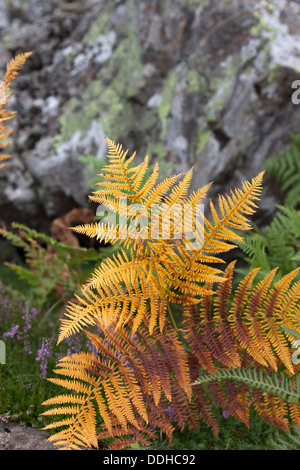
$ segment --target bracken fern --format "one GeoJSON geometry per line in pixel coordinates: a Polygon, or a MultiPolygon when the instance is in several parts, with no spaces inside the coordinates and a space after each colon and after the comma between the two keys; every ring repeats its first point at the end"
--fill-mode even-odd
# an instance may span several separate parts
{"type": "MultiPolygon", "coordinates": [[[[7,110],[7,106],[12,94],[11,85],[12,83],[17,77],[21,68],[25,63],[27,59],[33,52],[27,52],[29,53],[18,54],[15,58],[11,60],[7,66],[5,75],[3,79],[0,84],[0,149],[1,151],[8,147],[12,143],[8,140],[13,130],[9,130],[6,124],[6,121],[11,120],[15,116],[16,112],[7,110]]],[[[11,155],[5,154],[0,154],[0,168],[4,167],[11,155]]]]}
{"type": "MultiPolygon", "coordinates": [[[[263,172],[226,195],[220,195],[217,206],[210,200],[210,219],[205,217],[203,207],[198,214],[197,208],[205,200],[210,184],[188,195],[192,172],[167,178],[157,184],[159,177],[158,163],[148,176],[148,157],[138,166],[132,166],[135,154],[128,158],[122,147],[107,138],[109,162],[103,169],[99,190],[94,192],[90,198],[119,215],[120,223],[116,224],[110,221],[75,227],[75,231],[105,242],[121,244],[121,249],[115,256],[101,264],[82,287],[82,294],[68,304],[60,329],[59,342],[82,329],[94,347],[94,352],[80,352],[61,358],[54,372],[61,377],[48,379],[69,391],[43,402],[50,408],[42,414],[55,418],[44,429],[56,431],[49,439],[62,449],[97,448],[99,440],[109,439],[111,449],[121,449],[137,443],[143,446],[150,445],[157,437],[157,431],[164,432],[171,442],[174,427],[196,429],[203,419],[217,437],[219,428],[214,405],[226,410],[248,426],[251,406],[269,423],[285,431],[300,427],[299,361],[293,361],[294,341],[300,338],[299,317],[300,282],[297,278],[299,267],[279,277],[276,268],[265,271],[259,277],[260,265],[250,270],[233,290],[234,261],[223,270],[215,266],[224,263],[222,255],[243,242],[240,232],[252,228],[247,217],[253,214],[260,196],[263,172]],[[193,244],[186,234],[178,233],[185,207],[190,209],[185,216],[185,231],[194,235],[193,244]],[[160,212],[148,221],[153,205],[160,205],[160,212]]],[[[31,53],[17,55],[8,66],[0,93],[0,133],[1,149],[7,148],[11,132],[4,123],[15,115],[5,109],[11,94],[10,85],[31,53]]],[[[2,168],[10,155],[0,155],[2,168]]],[[[293,184],[287,172],[285,187],[293,184]]],[[[294,213],[283,213],[295,222],[294,213]]]]}
{"type": "Polygon", "coordinates": [[[251,405],[270,424],[288,430],[290,423],[300,424],[299,384],[296,379],[297,367],[292,361],[291,344],[299,332],[299,307],[300,285],[296,279],[298,269],[277,280],[275,268],[254,284],[259,268],[249,271],[233,291],[234,261],[223,270],[216,266],[224,264],[222,254],[236,247],[236,241],[243,242],[237,231],[251,229],[248,217],[256,210],[262,187],[263,172],[227,194],[219,196],[218,205],[210,201],[210,218],[205,217],[203,210],[195,217],[199,205],[204,203],[210,184],[188,195],[192,173],[171,176],[158,183],[159,169],[157,163],[149,176],[147,156],[138,166],[132,166],[135,154],[128,158],[121,146],[108,139],[108,163],[102,170],[100,188],[90,198],[119,215],[119,223],[103,222],[73,228],[77,232],[112,244],[118,241],[122,250],[95,270],[82,288],[82,294],[68,304],[60,329],[59,342],[82,329],[94,346],[96,354],[81,352],[62,358],[54,372],[62,377],[48,379],[70,391],[44,402],[49,407],[45,415],[56,417],[45,429],[56,431],[49,439],[62,449],[79,449],[83,447],[97,447],[100,439],[113,438],[111,448],[120,449],[137,442],[148,446],[157,436],[155,430],[163,431],[171,441],[175,425],[195,429],[203,419],[218,436],[218,418],[214,415],[215,405],[225,409],[248,426],[251,405]],[[181,225],[184,206],[191,208],[184,228],[195,237],[191,248],[186,232],[179,237],[175,230],[181,225]],[[154,204],[160,205],[160,215],[150,216],[154,204]]]}

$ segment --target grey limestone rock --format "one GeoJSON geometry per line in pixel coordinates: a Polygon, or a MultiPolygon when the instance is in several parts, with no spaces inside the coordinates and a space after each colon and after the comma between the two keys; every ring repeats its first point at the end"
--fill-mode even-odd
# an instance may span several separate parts
{"type": "MultiPolygon", "coordinates": [[[[14,136],[13,159],[0,175],[0,219],[33,220],[53,218],[74,206],[87,204],[87,197],[90,191],[84,165],[78,160],[80,156],[93,154],[101,162],[105,157],[105,135],[119,142],[142,158],[148,153],[152,162],[158,159],[164,177],[168,171],[183,172],[194,166],[193,188],[214,181],[212,196],[255,176],[263,167],[266,159],[280,154],[289,142],[289,132],[298,132],[300,125],[299,107],[291,102],[293,80],[299,79],[300,33],[300,4],[294,0],[248,1],[190,0],[142,1],[125,0],[77,2],[28,0],[23,2],[14,0],[10,2],[0,1],[3,62],[0,67],[3,71],[7,60],[16,53],[31,50],[35,51],[16,82],[13,108],[19,112],[13,122],[14,136]]],[[[275,194],[267,179],[265,188],[267,200],[275,202],[275,194]]],[[[270,214],[275,204],[262,209],[270,214]]]]}

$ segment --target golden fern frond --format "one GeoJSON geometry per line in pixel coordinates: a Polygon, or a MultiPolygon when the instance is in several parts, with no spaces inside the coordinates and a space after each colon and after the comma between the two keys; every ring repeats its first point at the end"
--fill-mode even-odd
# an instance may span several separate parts
{"type": "Polygon", "coordinates": [[[104,342],[86,331],[89,338],[99,351],[106,352],[105,340],[115,347],[121,356],[126,357],[127,362],[131,368],[135,371],[135,375],[139,380],[145,394],[149,394],[153,396],[154,402],[158,405],[163,393],[170,402],[172,398],[170,383],[170,376],[174,375],[178,383],[188,398],[192,397],[191,396],[189,373],[187,362],[187,356],[177,332],[171,328],[168,322],[162,333],[156,326],[149,337],[147,321],[145,319],[145,325],[141,325],[138,331],[133,334],[131,326],[126,332],[126,328],[117,331],[115,327],[110,328],[106,333],[104,342]],[[151,381],[145,383],[144,377],[152,377],[151,381]]]}
{"type": "MultiPolygon", "coordinates": [[[[227,267],[224,274],[225,280],[224,282],[219,284],[214,299],[214,307],[213,314],[215,327],[218,334],[218,340],[220,344],[220,351],[223,351],[224,355],[230,359],[232,368],[240,366],[241,362],[240,356],[238,352],[237,343],[232,330],[228,321],[228,316],[230,305],[230,299],[232,291],[232,284],[234,272],[234,269],[236,262],[232,261],[227,267]]],[[[228,360],[225,361],[228,365],[228,360]]]]}
{"type": "MultiPolygon", "coordinates": [[[[231,196],[220,196],[219,201],[219,206],[221,213],[221,217],[219,217],[214,205],[211,201],[210,204],[213,220],[211,223],[201,211],[199,224],[200,230],[198,235],[198,228],[194,233],[196,240],[196,247],[191,250],[190,246],[186,244],[187,240],[183,238],[175,240],[171,240],[171,243],[162,243],[158,245],[153,244],[153,254],[155,259],[165,261],[168,256],[171,261],[167,269],[172,270],[171,266],[173,265],[173,272],[177,273],[177,279],[173,281],[178,287],[180,279],[182,298],[181,300],[179,295],[176,300],[181,303],[192,297],[195,299],[200,297],[205,294],[205,289],[199,289],[197,297],[196,291],[192,292],[190,284],[192,278],[194,282],[203,283],[205,280],[211,283],[216,282],[223,282],[224,280],[220,270],[214,266],[209,270],[206,268],[208,263],[223,262],[217,255],[230,250],[235,247],[234,241],[240,238],[232,228],[237,228],[247,230],[251,228],[245,216],[253,213],[256,206],[253,201],[256,201],[261,191],[261,183],[264,171],[250,182],[246,182],[242,183],[242,190],[238,188],[231,192],[231,196]],[[201,224],[203,220],[203,226],[201,232],[201,224]]],[[[205,192],[204,190],[193,195],[191,201],[201,198],[205,192]]],[[[180,219],[180,213],[178,218],[175,214],[174,221],[174,227],[180,219]]],[[[151,239],[148,245],[151,246],[151,239]]]]}
{"type": "Polygon", "coordinates": [[[203,244],[200,250],[194,252],[194,262],[201,261],[202,253],[222,253],[236,247],[231,243],[237,240],[242,240],[240,236],[231,229],[248,230],[252,228],[246,216],[252,215],[257,207],[254,201],[258,200],[262,189],[261,185],[264,172],[261,172],[258,176],[249,181],[242,182],[242,189],[236,188],[231,191],[231,195],[219,195],[219,203],[220,217],[218,214],[214,203],[210,200],[210,207],[213,221],[211,222],[205,217],[205,230],[203,244]]]}
{"type": "Polygon", "coordinates": [[[16,79],[19,74],[20,70],[24,65],[27,59],[31,56],[33,52],[31,51],[32,52],[22,53],[18,54],[15,58],[11,59],[11,60],[7,66],[6,73],[5,72],[4,82],[7,88],[8,87],[9,87],[14,80],[16,79]]]}
{"type": "Polygon", "coordinates": [[[170,206],[171,205],[177,204],[181,202],[185,199],[188,194],[189,188],[191,183],[193,172],[193,168],[186,173],[180,183],[172,189],[171,193],[167,195],[165,199],[166,203],[170,206]]]}
{"type": "Polygon", "coordinates": [[[43,405],[60,405],[45,411],[43,415],[51,416],[66,415],[71,414],[70,418],[55,421],[45,426],[45,430],[55,429],[64,427],[64,431],[60,431],[50,437],[51,441],[59,440],[59,445],[64,444],[63,449],[72,448],[75,439],[82,447],[98,447],[95,416],[96,412],[96,406],[107,428],[111,430],[111,420],[114,415],[121,425],[126,427],[128,422],[137,427],[138,426],[132,407],[136,406],[141,416],[147,421],[147,415],[138,384],[131,370],[127,368],[124,360],[111,348],[107,348],[112,360],[108,362],[106,358],[98,359],[91,354],[85,353],[74,354],[61,359],[54,372],[72,379],[48,379],[52,382],[81,394],[81,399],[77,406],[68,406],[72,400],[72,396],[63,399],[59,396],[45,401],[43,405]],[[85,381],[88,385],[83,388],[81,383],[85,381]],[[84,392],[86,396],[82,399],[84,392]]]}
{"type": "MultiPolygon", "coordinates": [[[[194,320],[190,331],[191,307],[187,307],[183,313],[188,316],[185,325],[189,342],[195,333],[194,328],[196,327],[197,335],[205,341],[210,355],[209,368],[206,361],[202,366],[209,370],[213,370],[214,361],[218,361],[227,367],[239,367],[243,350],[259,364],[277,371],[280,364],[285,366],[289,373],[295,373],[291,358],[290,341],[283,331],[283,327],[288,327],[291,323],[296,324],[291,319],[297,316],[297,309],[295,309],[295,302],[299,301],[300,289],[299,281],[290,286],[300,269],[295,270],[272,286],[276,270],[271,271],[253,288],[253,283],[259,269],[251,270],[238,285],[233,296],[232,291],[232,277],[234,262],[228,266],[225,272],[226,281],[219,285],[215,295],[204,297],[201,302],[201,307],[198,314],[201,322],[194,320]]],[[[196,338],[192,345],[196,352],[199,345],[196,338]]]]}
{"type": "MultiPolygon", "coordinates": [[[[299,300],[299,293],[300,286],[299,282],[295,283],[293,291],[290,291],[290,284],[295,278],[300,269],[296,269],[272,287],[270,287],[271,282],[275,275],[276,270],[271,271],[259,284],[253,293],[250,291],[250,285],[258,271],[256,270],[252,271],[240,284],[237,290],[229,316],[229,320],[237,339],[257,361],[264,365],[268,364],[275,370],[277,370],[276,361],[280,360],[285,366],[290,373],[294,374],[294,367],[292,363],[289,342],[281,327],[286,326],[285,317],[281,315],[284,310],[287,317],[295,315],[294,303],[292,300],[299,300]]],[[[298,332],[300,331],[298,322],[298,332]]]]}
{"type": "Polygon", "coordinates": [[[147,443],[155,438],[154,425],[172,439],[173,419],[180,428],[197,429],[202,418],[218,436],[218,422],[213,413],[215,403],[248,426],[251,405],[271,424],[287,429],[289,420],[300,422],[298,399],[299,392],[298,367],[292,362],[291,343],[299,333],[300,281],[296,281],[297,269],[275,283],[275,269],[256,284],[257,269],[252,270],[233,288],[235,262],[231,262],[224,271],[214,265],[224,262],[220,255],[235,247],[235,240],[242,240],[235,230],[250,230],[248,216],[252,215],[261,192],[262,173],[226,195],[219,196],[218,206],[210,201],[211,218],[205,216],[202,205],[210,184],[188,195],[192,173],[170,177],[157,184],[159,173],[158,164],[147,179],[148,158],[135,167],[131,167],[135,154],[128,158],[121,146],[107,139],[109,149],[108,164],[103,171],[108,184],[102,182],[92,198],[107,207],[120,217],[127,217],[127,223],[102,222],[73,228],[78,232],[112,244],[116,228],[118,234],[127,231],[122,241],[126,248],[96,268],[82,289],[82,295],[68,304],[58,340],[91,326],[94,332],[84,331],[98,355],[73,355],[61,360],[55,372],[68,378],[50,379],[55,383],[71,391],[70,395],[60,395],[47,403],[54,408],[47,415],[60,417],[48,429],[63,428],[52,438],[59,445],[67,448],[95,445],[95,439],[115,438],[111,448],[122,449],[134,442],[147,443]],[[159,211],[145,226],[139,226],[135,210],[139,204],[143,206],[147,218],[155,205],[160,204],[159,211]],[[176,230],[182,222],[182,209],[187,205],[192,206],[185,215],[186,229],[193,234],[196,242],[190,242],[190,233],[177,234],[176,230]],[[103,423],[97,436],[95,420],[95,412],[100,414],[103,423]],[[73,399],[74,391],[78,394],[78,399],[73,399]],[[256,375],[262,369],[265,375],[256,375]]]}
{"type": "Polygon", "coordinates": [[[192,205],[194,208],[196,204],[202,204],[204,201],[206,197],[209,190],[213,183],[211,182],[206,185],[192,192],[189,196],[185,198],[184,203],[192,205]]]}
{"type": "Polygon", "coordinates": [[[103,441],[113,435],[114,439],[112,443],[108,445],[107,450],[119,450],[128,449],[133,444],[138,444],[143,447],[150,447],[157,438],[157,428],[161,430],[161,433],[165,433],[171,444],[172,440],[172,436],[174,429],[170,421],[170,417],[166,409],[153,407],[149,417],[151,425],[145,426],[142,420],[139,420],[139,429],[131,425],[123,428],[115,419],[112,424],[112,432],[108,431],[105,425],[101,425],[99,434],[98,435],[98,439],[103,441]]]}
{"type": "MultiPolygon", "coordinates": [[[[31,51],[27,53],[19,54],[13,59],[9,62],[7,66],[5,75],[0,87],[0,148],[1,150],[12,144],[6,140],[11,134],[13,130],[8,130],[8,127],[4,123],[11,119],[15,116],[16,112],[13,111],[9,112],[5,109],[11,97],[11,91],[10,87],[12,83],[17,77],[19,73],[21,68],[32,53],[31,51]]],[[[3,153],[0,157],[0,162],[5,162],[0,164],[0,168],[4,167],[7,161],[11,156],[3,153]]]]}
{"type": "Polygon", "coordinates": [[[70,417],[57,420],[45,426],[45,430],[59,429],[58,432],[50,437],[48,441],[57,441],[62,450],[80,449],[82,447],[93,447],[98,448],[96,430],[95,409],[92,402],[93,394],[93,387],[97,386],[97,379],[92,378],[86,371],[89,368],[96,362],[98,366],[98,361],[92,354],[82,353],[76,356],[75,360],[70,356],[64,358],[58,363],[57,368],[54,372],[71,378],[74,380],[52,378],[48,380],[56,384],[80,394],[74,401],[74,395],[68,395],[58,396],[45,401],[44,406],[52,405],[56,406],[44,412],[43,415],[48,416],[70,415],[70,417]],[[69,406],[70,403],[77,406],[69,406]],[[88,385],[84,384],[85,381],[88,385]]]}
{"type": "Polygon", "coordinates": [[[102,204],[103,197],[110,195],[114,197],[125,196],[129,199],[136,199],[136,195],[148,168],[148,158],[147,156],[141,164],[135,167],[130,167],[130,164],[135,156],[135,152],[130,158],[126,159],[128,152],[123,150],[121,145],[114,142],[108,138],[106,138],[108,149],[107,159],[110,163],[102,168],[102,173],[99,175],[110,182],[101,182],[97,184],[100,186],[104,186],[104,188],[94,192],[95,196],[91,199],[102,204]]]}
{"type": "Polygon", "coordinates": [[[77,297],[78,303],[69,304],[67,308],[67,319],[63,319],[59,341],[86,325],[94,325],[94,318],[100,318],[107,327],[116,319],[118,327],[134,318],[133,328],[135,332],[146,317],[151,318],[149,324],[151,333],[157,321],[163,329],[166,312],[170,315],[169,302],[184,304],[192,304],[199,301],[202,296],[210,293],[205,283],[224,282],[224,272],[211,264],[222,261],[217,255],[232,248],[232,241],[238,237],[232,230],[232,226],[247,229],[249,225],[244,216],[253,213],[255,205],[253,201],[257,199],[261,190],[262,173],[250,183],[242,183],[242,189],[237,189],[229,196],[220,196],[219,203],[222,218],[219,218],[212,202],[211,206],[214,225],[209,222],[200,210],[200,220],[196,221],[196,239],[199,249],[192,251],[186,245],[187,239],[185,234],[176,234],[177,227],[182,225],[182,208],[191,203],[192,208],[185,221],[188,232],[193,231],[193,215],[196,204],[202,203],[210,184],[188,196],[192,175],[192,169],[178,182],[179,175],[170,177],[155,186],[158,175],[158,164],[154,169],[150,178],[143,183],[148,166],[148,159],[136,167],[131,167],[135,153],[127,160],[127,153],[116,143],[107,138],[108,148],[108,164],[104,169],[103,176],[107,177],[109,184],[93,196],[97,202],[106,205],[119,216],[127,217],[127,223],[120,225],[103,221],[97,224],[74,227],[76,232],[110,243],[121,242],[127,250],[130,246],[134,249],[129,258],[124,254],[103,263],[95,271],[82,290],[82,298],[77,297]],[[127,206],[127,199],[133,204],[142,204],[146,214],[146,225],[136,230],[136,214],[131,212],[132,205],[127,206]],[[159,210],[152,215],[153,206],[159,205],[159,210]],[[125,201],[119,198],[120,194],[127,197],[125,201]]]}
{"type": "Polygon", "coordinates": [[[134,319],[134,332],[140,323],[147,317],[148,313],[147,302],[151,297],[151,293],[157,291],[157,289],[154,284],[154,278],[147,283],[149,267],[149,262],[147,258],[135,259],[129,259],[124,251],[119,253],[111,259],[104,261],[99,268],[96,269],[90,279],[82,288],[82,297],[76,295],[77,303],[70,301],[67,307],[65,315],[68,319],[62,319],[61,324],[61,329],[58,342],[60,342],[69,335],[79,331],[82,327],[95,324],[96,320],[101,322],[102,326],[108,328],[110,324],[116,323],[117,328],[129,321],[129,319],[134,319]]]}
{"type": "Polygon", "coordinates": [[[212,294],[204,295],[199,304],[199,308],[195,305],[185,305],[183,312],[183,326],[182,330],[192,352],[194,362],[209,373],[213,373],[219,363],[222,367],[231,368],[241,367],[243,358],[247,357],[253,362],[270,370],[277,371],[283,366],[290,375],[295,375],[295,367],[292,361],[291,344],[294,339],[292,334],[285,333],[285,329],[296,325],[295,334],[300,334],[298,309],[300,297],[300,281],[294,281],[300,269],[293,271],[279,281],[272,285],[276,270],[271,271],[253,288],[253,283],[259,269],[252,270],[239,283],[234,292],[232,292],[232,279],[235,262],[231,262],[225,270],[225,282],[219,283],[217,288],[212,294]]]}
{"type": "Polygon", "coordinates": [[[100,241],[111,244],[118,243],[127,237],[127,227],[124,225],[116,225],[113,223],[108,223],[110,222],[105,223],[97,222],[98,223],[88,224],[71,228],[76,232],[85,235],[91,238],[95,238],[100,241]],[[126,237],[122,235],[126,233],[126,237]]]}
{"type": "MultiPolygon", "coordinates": [[[[181,400],[191,401],[190,377],[186,353],[177,333],[168,324],[162,334],[158,328],[154,329],[152,337],[148,336],[148,326],[142,326],[135,335],[130,328],[117,331],[114,324],[106,330],[105,335],[85,332],[97,352],[97,356],[90,353],[73,354],[60,360],[54,373],[67,377],[67,379],[48,379],[52,382],[79,394],[74,400],[74,395],[60,395],[42,403],[52,407],[42,414],[49,416],[59,416],[64,418],[45,426],[46,431],[58,428],[58,432],[50,437],[51,441],[58,441],[57,445],[67,449],[73,446],[96,446],[95,438],[114,437],[130,434],[130,428],[139,439],[153,434],[145,431],[148,423],[156,424],[160,421],[160,426],[170,437],[174,429],[167,418],[161,423],[162,414],[167,415],[165,402],[172,402],[174,408],[178,406],[176,396],[181,396],[181,400]],[[88,421],[87,417],[91,413],[93,418],[97,410],[103,420],[102,432],[97,436],[96,423],[92,418],[88,421]],[[178,387],[183,391],[179,394],[178,387]],[[66,419],[64,415],[71,415],[66,419]]],[[[186,416],[192,416],[188,410],[186,416]]]]}

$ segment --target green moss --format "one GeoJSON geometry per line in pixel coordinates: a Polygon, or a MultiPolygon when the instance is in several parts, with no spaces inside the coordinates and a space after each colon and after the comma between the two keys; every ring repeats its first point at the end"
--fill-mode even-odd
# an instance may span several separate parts
{"type": "MultiPolygon", "coordinates": [[[[137,91],[143,84],[143,75],[142,75],[144,66],[141,62],[141,53],[139,44],[135,32],[130,29],[128,32],[129,33],[127,38],[122,40],[118,47],[116,49],[110,61],[110,65],[111,73],[115,69],[116,73],[113,75],[114,79],[111,85],[122,99],[129,98],[135,95],[137,91]]],[[[105,74],[107,74],[107,70],[105,74]]]]}
{"type": "Polygon", "coordinates": [[[220,97],[216,97],[214,101],[213,102],[213,109],[217,111],[221,110],[222,109],[224,104],[222,99],[220,97]]]}
{"type": "Polygon", "coordinates": [[[161,138],[163,139],[165,136],[170,123],[170,118],[164,118],[161,123],[161,138]]]}
{"type": "Polygon", "coordinates": [[[71,62],[72,60],[78,53],[79,52],[77,48],[74,47],[70,53],[66,55],[65,54],[65,58],[66,62],[71,62]]]}
{"type": "Polygon", "coordinates": [[[276,76],[278,73],[279,67],[278,69],[278,64],[274,63],[270,68],[270,66],[268,67],[270,70],[267,79],[267,83],[271,83],[275,81],[276,77],[276,76]]]}
{"type": "MultiPolygon", "coordinates": [[[[253,15],[258,20],[256,24],[250,29],[250,34],[255,36],[259,36],[262,31],[272,32],[272,33],[276,32],[275,28],[269,24],[263,19],[263,15],[259,12],[255,11],[253,15]]],[[[272,36],[273,35],[270,35],[270,40],[272,36]]]]}
{"type": "Polygon", "coordinates": [[[11,33],[6,33],[6,34],[2,36],[2,44],[8,49],[14,48],[13,47],[13,37],[11,33]]]}
{"type": "Polygon", "coordinates": [[[73,97],[67,104],[64,109],[64,112],[58,119],[60,126],[60,133],[52,139],[52,143],[54,147],[60,146],[63,142],[68,141],[77,130],[86,131],[88,128],[90,123],[88,114],[86,113],[86,109],[82,112],[82,106],[81,102],[77,99],[73,97]]]}
{"type": "Polygon", "coordinates": [[[150,161],[158,161],[159,165],[159,173],[161,178],[164,178],[170,175],[174,167],[174,163],[172,162],[166,162],[167,150],[165,146],[161,143],[157,142],[159,143],[150,143],[148,144],[146,154],[148,154],[150,158],[150,161]]]}
{"type": "Polygon", "coordinates": [[[197,72],[193,70],[189,70],[186,74],[184,80],[189,92],[200,92],[201,88],[201,78],[197,73],[197,72]]]}
{"type": "Polygon", "coordinates": [[[4,0],[4,3],[7,5],[13,5],[17,8],[23,9],[27,7],[25,6],[28,6],[28,0],[27,1],[25,0],[4,0]]]}
{"type": "Polygon", "coordinates": [[[184,0],[183,3],[184,6],[191,7],[204,6],[206,2],[206,0],[184,0]]]}
{"type": "Polygon", "coordinates": [[[171,70],[168,76],[165,81],[161,96],[161,101],[160,105],[158,109],[158,114],[160,119],[163,120],[168,117],[171,107],[171,106],[175,92],[175,88],[178,81],[178,75],[175,70],[171,70]]]}
{"type": "MultiPolygon", "coordinates": [[[[64,113],[59,117],[60,133],[53,140],[53,144],[57,146],[70,139],[76,129],[86,133],[93,119],[100,117],[105,133],[114,139],[120,140],[135,125],[132,104],[129,99],[135,95],[143,84],[143,65],[140,58],[141,53],[136,34],[134,19],[134,13],[133,8],[128,11],[125,23],[124,37],[116,48],[107,64],[101,68],[96,79],[91,82],[78,99],[71,99],[64,108],[64,113]],[[109,83],[108,78],[112,79],[109,83]]],[[[83,40],[87,44],[92,44],[100,34],[108,34],[111,14],[107,8],[93,24],[83,40]]]]}
{"type": "Polygon", "coordinates": [[[203,131],[201,128],[198,132],[198,137],[197,142],[196,153],[199,154],[202,152],[211,134],[211,131],[203,131]]]}
{"type": "Polygon", "coordinates": [[[223,109],[224,104],[222,98],[217,96],[215,99],[207,104],[204,109],[206,117],[208,121],[215,121],[217,117],[218,112],[223,109]]]}
{"type": "Polygon", "coordinates": [[[131,128],[134,121],[134,116],[131,104],[127,102],[121,102],[118,94],[113,90],[108,90],[102,97],[100,101],[100,105],[104,112],[101,119],[104,131],[108,135],[112,138],[117,140],[118,138],[122,137],[127,134],[129,129],[131,128]]]}
{"type": "Polygon", "coordinates": [[[149,143],[149,144],[147,147],[147,152],[146,152],[151,158],[155,158],[155,160],[158,160],[163,161],[167,153],[167,151],[164,145],[160,143],[149,143]]]}
{"type": "Polygon", "coordinates": [[[273,4],[267,0],[261,0],[261,6],[265,7],[268,11],[273,12],[275,8],[274,4],[273,4]]]}
{"type": "Polygon", "coordinates": [[[100,35],[106,35],[109,33],[110,29],[110,24],[112,12],[108,10],[108,11],[104,10],[92,24],[88,31],[87,32],[84,36],[82,40],[83,44],[89,46],[94,44],[100,35]]]}

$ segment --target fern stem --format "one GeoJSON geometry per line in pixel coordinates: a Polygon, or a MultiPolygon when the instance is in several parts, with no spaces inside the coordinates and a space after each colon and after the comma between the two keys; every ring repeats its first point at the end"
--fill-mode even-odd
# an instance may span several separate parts
{"type": "MultiPolygon", "coordinates": [[[[173,325],[176,331],[178,332],[179,330],[177,326],[173,315],[168,301],[166,301],[166,303],[169,315],[171,319],[173,325]]],[[[159,275],[154,261],[153,264],[156,276],[159,283],[161,286],[159,275]]]]}
{"type": "Polygon", "coordinates": [[[169,314],[174,327],[177,332],[179,331],[177,326],[173,315],[171,310],[169,302],[167,300],[167,306],[168,312],[169,314]]]}

